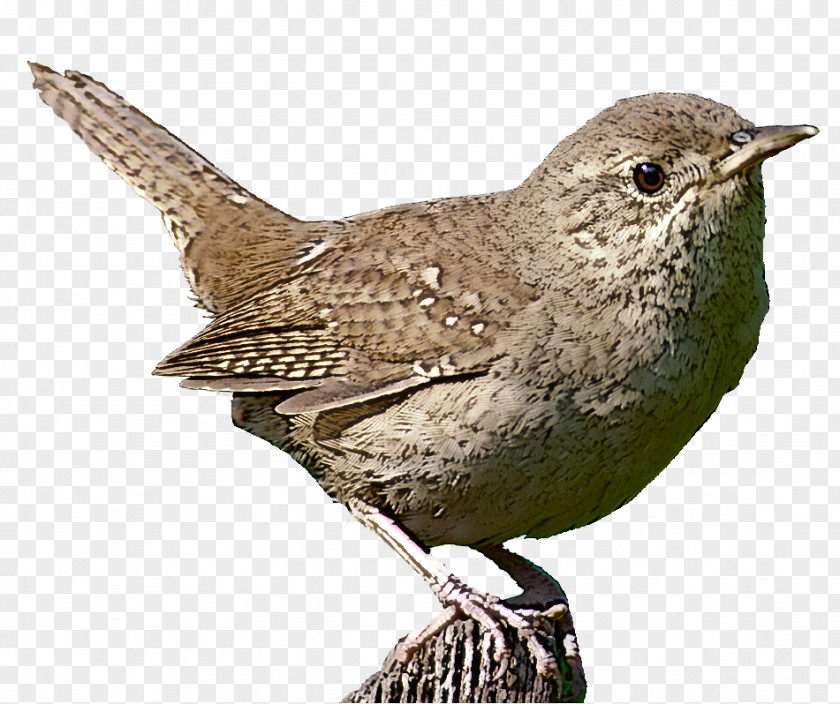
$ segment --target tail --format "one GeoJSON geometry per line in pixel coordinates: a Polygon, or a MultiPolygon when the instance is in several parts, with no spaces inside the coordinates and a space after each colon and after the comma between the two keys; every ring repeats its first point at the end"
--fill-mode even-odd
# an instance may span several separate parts
{"type": "Polygon", "coordinates": [[[41,91],[41,97],[102,160],[140,195],[161,211],[164,222],[181,254],[182,267],[199,305],[213,312],[223,312],[260,289],[263,276],[276,282],[278,270],[287,260],[291,265],[312,238],[312,227],[278,210],[251,194],[163,127],[152,120],[101,83],[77,71],[67,71],[63,76],[41,64],[29,63],[35,78],[34,87],[41,91]]]}

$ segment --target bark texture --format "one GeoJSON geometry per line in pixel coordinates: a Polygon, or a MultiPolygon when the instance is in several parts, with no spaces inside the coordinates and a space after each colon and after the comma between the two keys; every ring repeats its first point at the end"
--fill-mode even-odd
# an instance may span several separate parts
{"type": "Polygon", "coordinates": [[[586,686],[571,615],[567,613],[564,618],[556,622],[548,622],[542,632],[546,643],[555,654],[560,665],[560,677],[547,679],[539,675],[525,643],[519,640],[515,631],[505,627],[506,640],[513,646],[513,654],[505,673],[494,658],[492,638],[475,621],[464,620],[453,623],[435,637],[408,664],[397,661],[392,650],[386,658],[380,671],[371,676],[361,687],[344,698],[344,702],[584,702],[586,686]]]}

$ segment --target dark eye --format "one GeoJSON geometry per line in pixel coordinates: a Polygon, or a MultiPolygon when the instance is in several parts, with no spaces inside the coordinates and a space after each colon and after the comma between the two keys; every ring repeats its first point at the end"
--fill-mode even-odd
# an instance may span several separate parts
{"type": "Polygon", "coordinates": [[[665,174],[661,167],[655,164],[649,163],[642,163],[635,167],[633,175],[634,182],[640,191],[647,194],[652,194],[660,190],[664,184],[665,180],[665,174]]]}

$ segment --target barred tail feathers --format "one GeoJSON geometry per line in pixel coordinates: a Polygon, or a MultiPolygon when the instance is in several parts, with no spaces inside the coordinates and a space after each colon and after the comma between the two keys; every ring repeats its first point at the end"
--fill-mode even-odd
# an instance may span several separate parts
{"type": "Polygon", "coordinates": [[[184,271],[200,306],[219,313],[246,295],[251,295],[260,269],[254,257],[273,259],[275,264],[298,250],[297,240],[306,240],[305,224],[254,196],[167,130],[101,83],[82,73],[71,70],[62,75],[43,65],[29,62],[35,78],[34,85],[47,105],[72,128],[85,144],[134,190],[161,211],[165,224],[181,254],[184,271]]]}

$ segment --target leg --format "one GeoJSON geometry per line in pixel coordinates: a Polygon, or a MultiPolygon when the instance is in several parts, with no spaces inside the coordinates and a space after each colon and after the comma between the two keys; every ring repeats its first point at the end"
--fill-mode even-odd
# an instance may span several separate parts
{"type": "Polygon", "coordinates": [[[522,594],[505,600],[506,604],[514,608],[538,610],[547,618],[556,619],[562,618],[568,610],[568,601],[565,593],[557,581],[539,566],[500,545],[487,545],[475,547],[496,564],[499,568],[508,573],[523,590],[522,594]]]}
{"type": "Polygon", "coordinates": [[[442,564],[413,540],[395,521],[374,507],[358,501],[351,501],[348,506],[353,516],[386,542],[421,575],[446,609],[429,624],[408,635],[400,645],[398,656],[401,661],[407,661],[431,638],[453,621],[462,618],[473,618],[490,632],[494,643],[494,656],[505,672],[511,652],[499,623],[505,623],[516,629],[525,640],[536,661],[538,670],[543,676],[551,677],[560,673],[556,659],[537,637],[537,626],[542,615],[537,611],[527,615],[518,613],[498,598],[472,589],[446,570],[442,564]]]}

